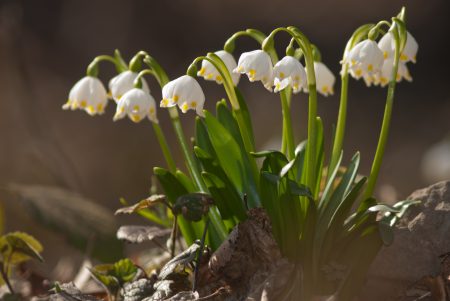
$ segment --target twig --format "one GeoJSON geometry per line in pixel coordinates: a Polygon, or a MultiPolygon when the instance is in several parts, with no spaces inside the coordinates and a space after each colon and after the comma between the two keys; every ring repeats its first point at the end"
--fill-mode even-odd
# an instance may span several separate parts
{"type": "Polygon", "coordinates": [[[197,287],[198,275],[199,270],[204,248],[206,237],[208,226],[210,222],[209,217],[206,221],[204,230],[202,236],[199,252],[196,263],[195,268],[194,275],[193,286],[192,291],[195,292],[197,287]]]}
{"type": "Polygon", "coordinates": [[[0,272],[3,279],[11,294],[15,294],[14,290],[8,278],[7,273],[5,273],[4,266],[2,262],[0,262],[0,272]]]}
{"type": "Polygon", "coordinates": [[[431,296],[431,292],[428,292],[423,295],[413,300],[414,301],[418,301],[430,296],[431,296]]]}
{"type": "Polygon", "coordinates": [[[195,299],[198,301],[206,301],[225,294],[228,294],[230,289],[228,288],[230,287],[221,287],[218,289],[213,293],[209,295],[195,299]]]}
{"type": "Polygon", "coordinates": [[[175,254],[175,249],[177,233],[177,215],[174,215],[173,228],[172,227],[171,239],[172,243],[171,244],[171,251],[170,249],[171,258],[174,258],[175,254]]]}

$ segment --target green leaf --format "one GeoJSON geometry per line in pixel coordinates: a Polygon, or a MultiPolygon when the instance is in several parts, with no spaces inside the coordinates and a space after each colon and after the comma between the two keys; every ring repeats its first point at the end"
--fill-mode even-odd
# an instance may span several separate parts
{"type": "Polygon", "coordinates": [[[332,212],[334,212],[334,208],[343,200],[346,195],[351,188],[354,180],[357,174],[358,169],[360,161],[360,155],[358,151],[353,157],[347,169],[343,175],[338,185],[334,190],[329,200],[325,199],[324,198],[324,202],[319,203],[319,213],[321,217],[327,212],[330,217],[332,212]]]}
{"type": "MultiPolygon", "coordinates": [[[[171,172],[163,168],[155,167],[154,169],[154,173],[164,190],[169,202],[173,205],[179,197],[190,192],[186,189],[183,185],[171,172]]],[[[197,235],[193,225],[187,221],[183,217],[179,217],[177,221],[184,238],[188,244],[192,244],[197,237],[197,235]]]]}
{"type": "Polygon", "coordinates": [[[113,268],[113,276],[114,276],[118,279],[121,284],[131,281],[135,276],[137,272],[137,268],[134,264],[130,259],[126,258],[114,263],[113,268]]]}
{"type": "Polygon", "coordinates": [[[177,169],[175,173],[175,176],[181,184],[185,187],[188,192],[195,192],[196,190],[194,184],[190,178],[184,173],[181,171],[177,169]]]}
{"type": "Polygon", "coordinates": [[[212,158],[216,158],[217,157],[214,149],[209,137],[208,131],[205,124],[200,117],[197,117],[196,119],[195,140],[195,145],[205,151],[208,155],[208,156],[212,158]]]}
{"type": "Polygon", "coordinates": [[[392,206],[390,206],[386,204],[379,204],[374,206],[373,206],[369,208],[368,207],[368,211],[373,212],[389,212],[396,213],[400,212],[400,210],[392,206]]]}
{"type": "Polygon", "coordinates": [[[381,220],[382,221],[378,222],[378,228],[380,237],[382,240],[384,245],[387,246],[391,245],[393,243],[394,239],[394,235],[393,228],[391,227],[387,221],[381,220]]]}
{"type": "Polygon", "coordinates": [[[205,172],[201,173],[209,191],[213,197],[223,219],[227,219],[236,216],[240,220],[246,219],[245,208],[241,196],[234,185],[227,176],[219,164],[216,159],[212,158],[207,152],[198,147],[194,147],[194,151],[198,159],[201,163],[205,172]]]}
{"type": "Polygon", "coordinates": [[[130,259],[125,258],[113,264],[104,264],[98,265],[93,267],[89,270],[94,278],[98,281],[105,286],[112,295],[116,295],[119,289],[127,282],[133,280],[137,273],[137,268],[130,259]]]}
{"type": "Polygon", "coordinates": [[[260,181],[261,193],[261,200],[263,208],[264,208],[269,216],[272,223],[272,227],[274,232],[274,236],[279,245],[281,247],[284,240],[285,233],[283,231],[283,217],[281,211],[280,205],[278,201],[278,181],[280,177],[277,175],[272,174],[266,171],[261,171],[260,181]]]}
{"type": "Polygon", "coordinates": [[[262,165],[261,170],[262,171],[267,171],[273,174],[281,174],[281,172],[284,166],[289,162],[285,155],[282,153],[278,151],[274,150],[265,150],[267,151],[255,152],[250,154],[256,158],[265,158],[262,165]]]}
{"type": "Polygon", "coordinates": [[[96,280],[106,288],[111,295],[116,295],[119,289],[120,289],[120,285],[119,280],[115,277],[109,274],[108,274],[112,269],[113,265],[111,264],[107,264],[103,265],[98,265],[94,267],[89,269],[90,272],[94,279],[96,280]]]}
{"type": "Polygon", "coordinates": [[[227,176],[233,183],[239,192],[243,194],[247,192],[250,207],[257,207],[260,203],[257,187],[250,163],[246,154],[242,152],[240,147],[234,138],[226,128],[212,115],[206,111],[204,121],[206,125],[209,137],[216,154],[218,162],[225,172],[227,176]]]}
{"type": "Polygon", "coordinates": [[[211,173],[203,172],[202,175],[205,182],[219,209],[221,215],[223,219],[229,219],[236,216],[238,220],[241,221],[245,220],[247,216],[246,213],[243,201],[240,196],[233,187],[228,186],[227,184],[218,177],[211,173]]]}
{"type": "MultiPolygon", "coordinates": [[[[360,193],[362,188],[366,182],[366,178],[362,178],[352,189],[344,199],[336,206],[330,221],[324,220],[320,223],[325,227],[325,223],[329,222],[326,227],[326,231],[322,245],[320,249],[321,254],[320,258],[321,266],[329,261],[329,253],[334,252],[333,249],[336,244],[338,239],[343,235],[343,231],[344,222],[348,216],[351,209],[360,193]]],[[[323,231],[321,227],[318,231],[319,235],[323,231]]]]}
{"type": "Polygon", "coordinates": [[[35,259],[42,262],[44,260],[40,254],[43,249],[42,245],[35,238],[28,234],[23,232],[13,232],[5,235],[0,238],[0,251],[2,255],[4,261],[9,260],[9,264],[17,264],[31,259],[35,259]]]}
{"type": "MultiPolygon", "coordinates": [[[[255,145],[254,138],[254,133],[251,118],[251,116],[249,112],[247,104],[242,94],[239,89],[235,86],[235,90],[237,98],[240,108],[241,114],[243,117],[245,124],[245,129],[242,129],[248,132],[248,137],[249,137],[253,138],[251,142],[254,149],[255,145]]],[[[233,112],[233,115],[235,115],[235,112],[233,112]]]]}
{"type": "Polygon", "coordinates": [[[217,102],[216,107],[216,117],[219,122],[224,126],[235,139],[239,145],[242,153],[246,153],[244,144],[239,127],[237,122],[228,108],[226,102],[223,98],[221,101],[217,102]]]}
{"type": "Polygon", "coordinates": [[[319,196],[320,188],[321,181],[323,177],[324,152],[324,143],[323,126],[322,121],[320,117],[317,117],[316,120],[317,138],[316,143],[317,141],[316,150],[316,170],[315,172],[316,176],[315,187],[311,187],[311,188],[314,193],[314,198],[317,198],[319,196]]]}
{"type": "Polygon", "coordinates": [[[330,173],[321,198],[320,203],[324,203],[328,202],[329,198],[330,198],[333,191],[335,180],[339,170],[343,155],[343,152],[341,151],[339,158],[334,169],[330,173]]]}
{"type": "Polygon", "coordinates": [[[314,198],[311,192],[311,191],[306,185],[300,184],[294,181],[289,179],[288,181],[289,187],[290,192],[294,195],[306,197],[310,199],[310,200],[314,200],[314,198]]]}

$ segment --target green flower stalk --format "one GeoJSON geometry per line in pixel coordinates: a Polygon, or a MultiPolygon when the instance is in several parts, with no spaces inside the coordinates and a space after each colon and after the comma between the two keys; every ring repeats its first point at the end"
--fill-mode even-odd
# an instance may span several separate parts
{"type": "Polygon", "coordinates": [[[349,72],[349,65],[346,63],[344,63],[347,55],[353,47],[365,37],[372,28],[373,28],[374,24],[365,24],[355,30],[349,41],[348,41],[344,51],[342,68],[341,71],[341,86],[340,103],[336,128],[331,157],[328,169],[330,171],[334,170],[336,166],[340,156],[342,150],[345,131],[346,122],[347,114],[348,92],[349,72]]]}
{"type": "MultiPolygon", "coordinates": [[[[186,161],[187,167],[197,189],[201,192],[208,192],[207,188],[201,177],[200,172],[191,152],[183,131],[178,112],[176,106],[168,106],[168,111],[179,143],[186,161]]],[[[166,73],[156,60],[146,53],[141,52],[142,55],[145,55],[144,62],[149,66],[152,71],[152,75],[156,78],[163,91],[163,103],[167,95],[164,95],[171,86],[174,81],[170,82],[166,73]]],[[[223,241],[227,235],[224,225],[217,210],[212,209],[209,213],[215,232],[219,235],[219,239],[223,241]]]]}
{"type": "Polygon", "coordinates": [[[306,171],[305,184],[313,190],[315,189],[316,175],[315,177],[316,163],[316,157],[317,131],[316,126],[317,104],[316,78],[314,64],[314,58],[311,44],[305,35],[298,29],[293,26],[286,28],[281,27],[273,30],[263,43],[263,49],[269,49],[273,48],[274,36],[279,32],[283,31],[288,33],[296,42],[302,51],[305,59],[309,95],[308,118],[308,141],[306,155],[306,171]]]}
{"type": "MultiPolygon", "coordinates": [[[[280,97],[282,109],[283,119],[282,142],[281,151],[287,154],[289,158],[293,159],[295,146],[294,139],[290,108],[291,96],[291,89],[285,87],[280,90],[280,97]]],[[[234,51],[235,41],[238,38],[244,36],[250,36],[262,45],[266,37],[263,33],[249,29],[248,30],[235,33],[225,44],[224,49],[230,52],[234,51]]],[[[278,62],[278,56],[275,49],[272,44],[272,47],[267,47],[263,50],[270,56],[272,66],[278,62]]],[[[267,75],[266,79],[262,78],[263,83],[270,91],[272,88],[272,74],[267,75]]],[[[242,73],[248,73],[251,81],[256,80],[252,77],[252,73],[258,70],[246,70],[238,68],[235,71],[242,73]]],[[[251,52],[258,56],[260,53],[251,52]]],[[[262,56],[264,54],[260,52],[262,56]]]]}
{"type": "Polygon", "coordinates": [[[406,28],[404,23],[401,19],[393,18],[393,24],[389,32],[392,34],[394,41],[394,57],[391,76],[388,88],[385,108],[381,130],[377,147],[366,189],[364,193],[363,199],[366,199],[372,196],[378,177],[384,154],[388,137],[393,106],[394,98],[394,93],[396,85],[400,59],[400,55],[406,43],[406,28]]]}

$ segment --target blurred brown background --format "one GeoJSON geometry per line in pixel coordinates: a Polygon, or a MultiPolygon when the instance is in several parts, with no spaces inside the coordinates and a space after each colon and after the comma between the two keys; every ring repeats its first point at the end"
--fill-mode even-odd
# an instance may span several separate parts
{"type": "MultiPolygon", "coordinates": [[[[449,4],[448,0],[408,1],[381,0],[377,1],[342,0],[290,1],[285,0],[265,1],[249,0],[207,1],[203,0],[141,1],[66,0],[14,1],[0,0],[0,186],[11,182],[55,185],[76,191],[114,210],[121,195],[132,201],[147,195],[153,166],[165,165],[149,122],[132,124],[129,120],[112,123],[114,105],[110,103],[104,116],[92,118],[82,111],[68,112],[60,110],[73,84],[84,75],[86,67],[97,54],[111,54],[117,47],[127,59],[141,49],[148,51],[165,67],[171,77],[176,77],[184,73],[188,65],[196,56],[220,49],[227,38],[236,31],[248,28],[256,28],[266,32],[277,26],[295,25],[302,29],[321,50],[324,61],[338,77],[343,47],[354,29],[361,24],[388,18],[397,13],[403,4],[407,6],[408,29],[419,42],[418,63],[409,67],[415,82],[398,84],[391,132],[378,187],[385,187],[379,193],[386,198],[404,198],[412,191],[446,176],[445,174],[425,176],[422,168],[424,155],[435,143],[441,143],[442,165],[449,163],[450,151],[442,141],[450,132],[450,82],[447,41],[450,33],[449,4]]],[[[376,145],[384,107],[386,89],[365,87],[364,83],[352,81],[350,85],[348,123],[345,146],[347,160],[357,150],[362,151],[362,171],[368,173],[376,145]]],[[[252,110],[258,148],[275,143],[281,132],[281,115],[278,96],[267,92],[260,84],[251,84],[243,77],[240,86],[252,110]]],[[[340,86],[338,80],[333,97],[319,99],[319,112],[325,122],[325,128],[329,134],[337,115],[340,86]]],[[[297,141],[305,137],[307,97],[303,94],[293,98],[297,141]]],[[[0,193],[1,201],[6,205],[7,230],[17,229],[34,233],[32,223],[18,223],[8,194],[0,193]]],[[[201,81],[207,95],[207,108],[214,109],[214,103],[225,95],[221,87],[201,81]]],[[[159,110],[160,121],[169,138],[179,165],[183,165],[181,154],[177,152],[171,126],[164,110],[159,110]]],[[[240,52],[253,49],[257,46],[246,38],[237,43],[236,58],[240,52]]],[[[113,67],[103,63],[100,76],[106,83],[113,75],[113,67]]],[[[191,134],[194,116],[191,112],[182,118],[187,132],[191,134]]],[[[160,99],[160,92],[154,81],[149,81],[155,99],[160,99]]],[[[280,56],[288,40],[280,35],[280,56]]]]}

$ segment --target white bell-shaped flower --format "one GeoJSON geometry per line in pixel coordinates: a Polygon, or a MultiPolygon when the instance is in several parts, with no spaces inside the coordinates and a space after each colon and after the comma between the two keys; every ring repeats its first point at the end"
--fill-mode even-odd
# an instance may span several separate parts
{"type": "Polygon", "coordinates": [[[289,85],[293,88],[293,92],[296,93],[300,92],[302,89],[306,87],[306,81],[307,81],[305,68],[303,66],[298,60],[291,56],[286,56],[280,60],[273,68],[274,84],[275,87],[274,92],[280,91],[284,89],[289,85]]]}
{"type": "Polygon", "coordinates": [[[118,102],[116,112],[113,118],[114,121],[121,119],[128,115],[128,116],[133,122],[138,123],[146,117],[154,123],[159,123],[156,114],[156,104],[154,99],[151,94],[143,89],[137,88],[133,88],[125,93],[118,102]]]}
{"type": "MultiPolygon", "coordinates": [[[[111,98],[118,102],[125,93],[134,88],[134,82],[139,73],[128,70],[123,72],[122,72],[116,76],[111,79],[109,83],[109,93],[111,98]]],[[[142,89],[148,93],[151,93],[147,83],[145,79],[141,78],[142,85],[142,89]]]]}
{"type": "Polygon", "coordinates": [[[271,59],[268,53],[262,50],[254,50],[254,51],[242,53],[239,59],[237,67],[233,71],[233,72],[242,74],[246,74],[251,82],[257,81],[261,81],[266,88],[270,91],[272,90],[273,82],[273,67],[271,59]]]}
{"type": "MultiPolygon", "coordinates": [[[[334,90],[335,76],[327,66],[321,62],[314,62],[314,67],[316,82],[316,90],[321,94],[325,96],[332,95],[334,94],[334,90]]],[[[306,86],[305,85],[304,90],[306,92],[308,91],[308,87],[306,86]]],[[[306,67],[305,69],[307,73],[308,72],[306,67]]]]}
{"type": "MultiPolygon", "coordinates": [[[[216,81],[216,83],[221,84],[223,83],[223,78],[214,66],[207,60],[203,60],[201,68],[198,72],[197,75],[202,77],[206,80],[216,81]]],[[[221,50],[214,53],[223,61],[231,75],[233,83],[236,86],[238,83],[240,78],[240,74],[232,72],[237,66],[237,64],[232,54],[223,50],[221,50]]]]}
{"type": "Polygon", "coordinates": [[[343,63],[347,63],[349,66],[349,71],[352,76],[357,79],[364,78],[367,84],[368,79],[370,81],[374,74],[380,71],[383,64],[383,53],[376,42],[367,38],[366,40],[362,41],[353,47],[348,53],[343,63]]]}
{"type": "MultiPolygon", "coordinates": [[[[416,61],[416,57],[418,50],[418,44],[414,37],[407,31],[407,38],[405,46],[400,56],[400,60],[403,62],[407,62],[411,61],[415,63],[416,61]]],[[[383,53],[385,59],[392,58],[394,54],[395,50],[395,43],[393,35],[390,31],[381,38],[378,44],[383,53]]]]}
{"type": "MultiPolygon", "coordinates": [[[[393,58],[389,58],[385,60],[381,70],[379,74],[375,76],[375,83],[380,85],[380,86],[384,87],[388,84],[391,79],[392,75],[394,62],[393,63],[393,58]]],[[[398,82],[402,81],[404,79],[407,81],[411,82],[412,78],[407,67],[405,63],[401,62],[399,62],[396,80],[398,82]]]]}
{"type": "Polygon", "coordinates": [[[178,105],[182,112],[185,113],[189,110],[195,110],[199,116],[203,116],[203,109],[205,98],[203,91],[196,79],[188,75],[184,75],[168,83],[163,87],[162,94],[162,99],[160,105],[162,107],[170,107],[178,105]]]}
{"type": "Polygon", "coordinates": [[[90,76],[86,76],[78,81],[72,88],[69,93],[68,101],[61,107],[65,110],[69,109],[73,110],[80,109],[85,110],[89,115],[93,116],[97,114],[103,114],[105,108],[107,104],[108,99],[106,90],[102,83],[98,78],[90,76]]]}

